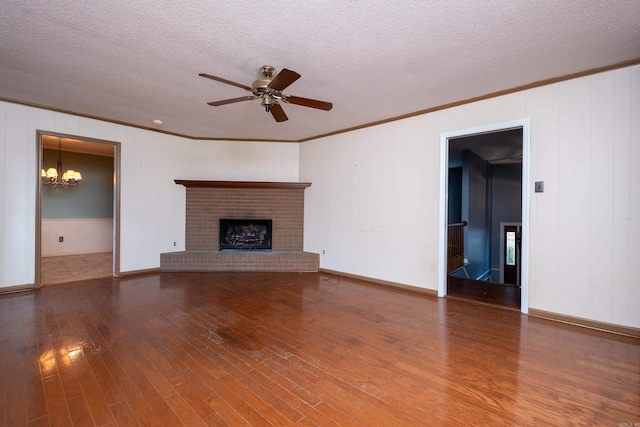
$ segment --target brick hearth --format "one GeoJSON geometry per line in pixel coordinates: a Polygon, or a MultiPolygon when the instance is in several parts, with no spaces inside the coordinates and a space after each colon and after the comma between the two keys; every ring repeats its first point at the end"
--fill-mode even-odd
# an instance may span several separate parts
{"type": "Polygon", "coordinates": [[[228,271],[232,270],[253,271],[317,271],[319,266],[319,254],[303,252],[304,206],[304,189],[311,184],[304,183],[245,182],[239,181],[175,181],[186,187],[186,222],[185,251],[161,254],[161,271],[228,271]],[[273,220],[272,251],[219,251],[219,222],[220,218],[237,219],[269,219],[273,220]]]}

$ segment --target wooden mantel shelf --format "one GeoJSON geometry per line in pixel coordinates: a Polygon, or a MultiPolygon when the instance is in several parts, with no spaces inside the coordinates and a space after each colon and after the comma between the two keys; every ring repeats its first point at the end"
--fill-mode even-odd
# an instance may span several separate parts
{"type": "Polygon", "coordinates": [[[311,186],[311,183],[297,182],[266,182],[244,181],[214,181],[192,180],[174,180],[175,183],[179,185],[183,185],[188,188],[259,188],[282,189],[303,189],[311,186]]]}

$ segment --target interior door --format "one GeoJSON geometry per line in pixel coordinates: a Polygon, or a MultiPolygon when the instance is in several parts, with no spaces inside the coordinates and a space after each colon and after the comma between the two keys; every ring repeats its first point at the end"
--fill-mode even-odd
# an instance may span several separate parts
{"type": "Polygon", "coordinates": [[[504,252],[503,257],[504,262],[503,266],[504,276],[504,283],[516,285],[520,285],[520,253],[521,231],[521,226],[511,225],[506,225],[502,236],[504,252]]]}

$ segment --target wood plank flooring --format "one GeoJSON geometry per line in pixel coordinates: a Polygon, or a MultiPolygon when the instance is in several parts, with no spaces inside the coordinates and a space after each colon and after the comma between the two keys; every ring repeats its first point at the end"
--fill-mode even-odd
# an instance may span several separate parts
{"type": "Polygon", "coordinates": [[[521,295],[520,288],[514,285],[489,282],[451,276],[447,276],[447,295],[453,297],[466,299],[491,304],[518,309],[520,308],[521,300],[521,295]]]}
{"type": "Polygon", "coordinates": [[[529,317],[517,311],[454,299],[441,299],[322,273],[236,273],[167,273],[122,279],[99,279],[0,296],[0,426],[398,426],[616,426],[640,421],[640,340],[529,317]]]}

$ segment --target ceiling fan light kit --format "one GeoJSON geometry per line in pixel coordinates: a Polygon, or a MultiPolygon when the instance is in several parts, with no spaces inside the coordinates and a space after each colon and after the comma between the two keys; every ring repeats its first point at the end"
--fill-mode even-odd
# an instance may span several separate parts
{"type": "Polygon", "coordinates": [[[218,101],[208,102],[208,105],[214,106],[218,106],[255,99],[261,99],[261,104],[267,113],[271,113],[277,123],[289,120],[279,102],[288,103],[328,111],[332,109],[332,103],[289,95],[282,92],[284,90],[302,76],[296,72],[284,68],[277,74],[275,68],[266,64],[259,69],[259,78],[252,83],[251,87],[219,77],[205,73],[200,73],[199,75],[216,81],[238,87],[252,93],[252,95],[218,101]]]}

